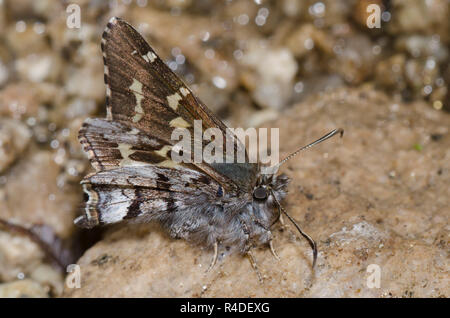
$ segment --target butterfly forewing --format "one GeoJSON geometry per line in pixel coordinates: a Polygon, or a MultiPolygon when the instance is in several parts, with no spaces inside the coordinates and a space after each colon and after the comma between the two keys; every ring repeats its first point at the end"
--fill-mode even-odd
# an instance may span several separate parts
{"type": "Polygon", "coordinates": [[[210,205],[215,201],[222,190],[220,185],[200,172],[188,169],[184,169],[181,175],[174,169],[146,165],[148,166],[131,166],[103,171],[86,176],[82,183],[85,192],[89,198],[86,205],[85,214],[76,220],[77,225],[89,228],[101,224],[115,223],[123,220],[146,221],[170,218],[176,209],[185,209],[197,199],[199,194],[210,200],[210,205]]]}
{"type": "MultiPolygon", "coordinates": [[[[135,29],[121,19],[113,18],[108,24],[102,39],[102,48],[105,67],[105,81],[107,88],[107,120],[122,122],[166,143],[164,149],[158,149],[165,154],[170,154],[171,148],[178,141],[171,138],[173,130],[177,128],[184,128],[189,130],[194,145],[194,120],[201,120],[203,130],[210,128],[218,128],[222,133],[224,154],[227,150],[226,136],[233,138],[233,153],[237,155],[238,147],[243,147],[237,138],[226,130],[226,126],[205,107],[185,84],[173,73],[135,29]]],[[[227,169],[216,168],[204,162],[194,162],[196,167],[220,183],[229,191],[238,191],[238,186],[234,180],[233,174],[229,174],[227,169]]],[[[170,156],[165,156],[167,160],[161,161],[158,156],[150,156],[158,160],[148,163],[175,168],[179,165],[170,161],[170,156]]],[[[192,148],[188,155],[194,160],[192,148]]],[[[254,169],[249,169],[252,174],[254,169]]],[[[208,142],[204,140],[203,145],[208,142]]]]}
{"type": "Polygon", "coordinates": [[[201,120],[204,128],[218,127],[225,132],[226,126],[205,107],[176,74],[161,60],[150,46],[132,26],[118,18],[112,18],[103,34],[102,47],[107,73],[105,69],[105,81],[110,90],[111,97],[108,101],[108,112],[113,119],[121,119],[125,117],[135,123],[140,123],[144,130],[151,129],[144,123],[149,122],[159,121],[164,127],[168,122],[171,127],[181,127],[192,126],[194,120],[201,120]]]}
{"type": "Polygon", "coordinates": [[[149,135],[129,125],[125,122],[111,121],[103,119],[87,119],[83,124],[80,130],[79,136],[80,142],[87,153],[90,160],[94,168],[98,171],[113,169],[124,166],[134,166],[145,165],[150,163],[163,165],[163,162],[167,160],[167,154],[163,152],[165,141],[149,135]]]}

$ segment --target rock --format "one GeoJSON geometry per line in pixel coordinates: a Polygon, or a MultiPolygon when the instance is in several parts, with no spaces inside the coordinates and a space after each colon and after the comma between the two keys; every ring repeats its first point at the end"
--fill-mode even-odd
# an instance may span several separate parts
{"type": "Polygon", "coordinates": [[[334,26],[346,22],[351,14],[354,5],[354,1],[336,0],[324,0],[322,1],[307,1],[309,6],[304,8],[302,13],[304,19],[308,21],[313,21],[316,26],[321,27],[325,27],[334,26]]]}
{"type": "Polygon", "coordinates": [[[305,10],[306,4],[306,3],[301,1],[295,0],[282,0],[281,3],[281,8],[284,14],[289,17],[297,17],[305,10]]]}
{"type": "Polygon", "coordinates": [[[86,117],[91,114],[95,113],[96,108],[97,109],[95,101],[91,99],[76,98],[72,100],[68,102],[68,104],[65,111],[65,117],[68,119],[73,119],[79,117],[86,117]]]}
{"type": "Polygon", "coordinates": [[[0,28],[3,30],[5,27],[7,23],[6,22],[6,9],[4,4],[2,2],[2,5],[0,5],[0,28]]]}
{"type": "MultiPolygon", "coordinates": [[[[86,66],[80,69],[70,67],[67,71],[67,80],[65,89],[69,95],[80,97],[84,99],[91,99],[99,102],[105,99],[105,86],[103,81],[104,73],[97,68],[93,68],[90,66],[86,66]]],[[[100,64],[96,65],[100,67],[100,64]]]]}
{"type": "MultiPolygon", "coordinates": [[[[225,108],[226,108],[228,101],[229,103],[229,98],[228,94],[223,90],[223,86],[218,87],[212,83],[203,82],[205,83],[196,84],[192,85],[191,84],[191,88],[201,101],[207,105],[209,109],[216,113],[225,108]]],[[[218,85],[225,83],[221,81],[222,77],[216,79],[218,85]]]]}
{"type": "Polygon", "coordinates": [[[417,96],[427,96],[431,94],[433,90],[434,84],[439,76],[438,71],[439,71],[436,65],[436,61],[432,58],[426,60],[412,59],[408,60],[405,65],[405,78],[409,86],[417,96]]]}
{"type": "Polygon", "coordinates": [[[295,56],[296,58],[300,58],[305,56],[310,53],[312,49],[316,48],[316,50],[329,55],[333,53],[333,44],[334,40],[326,32],[319,29],[315,27],[311,24],[304,24],[289,35],[286,41],[286,45],[295,56]]]}
{"type": "Polygon", "coordinates": [[[27,280],[20,280],[8,283],[0,284],[0,298],[31,298],[29,297],[38,298],[44,298],[49,297],[48,292],[48,288],[45,287],[34,281],[26,279],[27,280]]]}
{"type": "Polygon", "coordinates": [[[24,84],[10,84],[3,88],[0,92],[0,115],[18,118],[38,115],[37,114],[39,105],[36,99],[36,94],[35,90],[24,84]]]}
{"type": "Polygon", "coordinates": [[[295,93],[294,97],[294,101],[300,101],[309,96],[310,95],[319,93],[324,92],[328,92],[345,85],[343,79],[338,75],[318,75],[320,76],[310,77],[302,81],[297,82],[294,86],[295,93]]]}
{"type": "Polygon", "coordinates": [[[271,121],[279,117],[279,112],[276,111],[272,109],[265,109],[254,113],[250,118],[248,118],[246,127],[256,127],[260,126],[265,123],[271,121]]]}
{"type": "Polygon", "coordinates": [[[375,69],[375,79],[378,85],[384,88],[393,89],[400,91],[406,87],[406,81],[404,77],[406,58],[404,54],[396,54],[384,60],[380,61],[377,65],[375,69]]]}
{"type": "Polygon", "coordinates": [[[3,87],[7,82],[10,76],[10,71],[8,67],[0,60],[0,87],[3,87]]]}
{"type": "Polygon", "coordinates": [[[65,145],[66,148],[68,148],[67,151],[62,147],[60,149],[64,149],[64,153],[60,150],[62,155],[70,156],[73,158],[81,159],[85,160],[85,165],[90,165],[86,160],[86,156],[85,152],[81,148],[81,146],[78,140],[78,135],[79,129],[84,121],[85,117],[81,117],[71,121],[71,123],[65,128],[60,131],[57,139],[60,145],[65,145]]]}
{"type": "MultiPolygon", "coordinates": [[[[48,124],[49,118],[49,111],[42,105],[55,105],[55,108],[62,108],[59,106],[63,103],[65,96],[65,92],[58,86],[52,83],[32,83],[24,81],[24,82],[10,84],[0,91],[0,115],[20,119],[27,118],[27,123],[31,126],[39,122],[45,122],[48,124]]],[[[57,112],[59,110],[52,110],[50,114],[57,112]]]]}
{"type": "Polygon", "coordinates": [[[62,65],[61,61],[58,55],[50,53],[44,54],[31,54],[27,56],[16,61],[16,70],[19,76],[24,79],[32,82],[37,83],[45,81],[52,81],[56,80],[59,75],[61,71],[62,65]]]}
{"type": "Polygon", "coordinates": [[[21,58],[33,53],[38,53],[44,51],[50,50],[48,39],[47,41],[45,37],[45,32],[40,34],[36,32],[35,33],[34,24],[32,21],[25,21],[21,18],[16,22],[9,24],[9,25],[5,33],[6,37],[5,41],[8,47],[21,58]]]}
{"type": "Polygon", "coordinates": [[[6,169],[24,150],[27,146],[30,140],[31,135],[29,129],[24,124],[19,121],[11,119],[0,119],[0,173],[6,170],[6,169]]]}
{"type": "Polygon", "coordinates": [[[82,199],[81,190],[78,183],[69,183],[59,184],[59,180],[61,168],[55,161],[55,157],[50,151],[35,151],[32,157],[27,157],[16,165],[6,174],[2,177],[5,181],[0,188],[0,218],[9,221],[13,220],[18,223],[25,226],[33,224],[45,224],[49,226],[54,230],[56,234],[62,238],[68,238],[74,231],[73,220],[78,211],[78,206],[82,199]]]}
{"type": "Polygon", "coordinates": [[[369,76],[373,73],[374,67],[377,61],[377,57],[373,49],[374,45],[369,38],[362,34],[354,34],[345,38],[341,38],[333,48],[336,55],[336,58],[329,62],[331,73],[337,73],[350,84],[359,84],[365,80],[369,76]]]}
{"type": "Polygon", "coordinates": [[[24,16],[31,17],[38,17],[42,18],[49,19],[53,18],[58,15],[66,9],[63,3],[55,3],[50,0],[45,0],[37,2],[30,0],[18,0],[8,5],[10,15],[16,19],[24,16]]]}
{"type": "Polygon", "coordinates": [[[63,288],[63,275],[59,269],[46,263],[46,256],[40,246],[39,246],[27,236],[16,233],[8,232],[4,228],[0,228],[0,283],[10,282],[11,284],[0,285],[0,294],[5,293],[9,295],[16,292],[20,294],[25,292],[19,292],[22,288],[31,286],[41,290],[47,294],[36,296],[40,297],[46,297],[50,295],[60,295],[63,288]],[[18,278],[20,280],[25,279],[29,283],[19,284],[17,282],[18,278]]]}
{"type": "Polygon", "coordinates": [[[17,279],[21,274],[25,276],[32,272],[34,269],[42,263],[45,256],[43,252],[38,245],[27,237],[19,235],[15,235],[2,229],[0,232],[0,282],[8,282],[17,279]]]}
{"type": "Polygon", "coordinates": [[[241,61],[242,65],[248,69],[247,73],[243,75],[243,84],[250,90],[255,101],[263,107],[278,109],[283,108],[291,97],[293,92],[293,80],[298,68],[297,63],[290,50],[283,48],[272,48],[268,47],[267,43],[253,43],[245,53],[241,61]],[[269,65],[272,67],[267,67],[269,65]]]}
{"type": "Polygon", "coordinates": [[[277,261],[266,246],[253,251],[264,280],[261,284],[247,258],[237,255],[219,254],[218,264],[206,274],[213,252],[191,246],[184,241],[171,239],[155,225],[118,225],[109,229],[102,240],[89,249],[79,260],[81,279],[81,289],[65,289],[63,296],[70,297],[344,297],[449,297],[447,257],[449,250],[448,208],[450,197],[450,115],[436,111],[421,102],[406,105],[395,102],[382,93],[367,89],[338,89],[328,93],[312,96],[287,111],[267,127],[280,127],[281,157],[337,127],[345,128],[344,139],[336,138],[318,146],[287,162],[282,170],[292,178],[287,199],[282,205],[318,243],[319,253],[315,271],[311,269],[312,254],[308,244],[298,234],[285,217],[285,229],[278,223],[273,229],[275,247],[282,260],[277,261]],[[381,278],[377,286],[377,272],[381,278]]]}
{"type": "Polygon", "coordinates": [[[405,51],[411,56],[415,58],[423,58],[430,57],[434,59],[439,63],[445,61],[448,57],[449,53],[449,49],[445,45],[437,36],[432,36],[410,35],[412,36],[401,37],[395,41],[395,46],[397,50],[405,51]]]}
{"type": "Polygon", "coordinates": [[[449,9],[448,1],[444,0],[427,1],[417,0],[393,0],[391,5],[392,7],[392,12],[396,12],[392,16],[392,21],[387,25],[388,31],[394,34],[407,33],[411,34],[413,33],[438,34],[445,43],[449,40],[449,35],[448,31],[450,26],[448,17],[449,9]]]}
{"type": "Polygon", "coordinates": [[[42,286],[48,290],[50,295],[56,296],[61,295],[64,287],[64,283],[63,274],[57,270],[53,267],[47,264],[41,264],[35,268],[30,274],[30,278],[37,282],[42,286]]]}

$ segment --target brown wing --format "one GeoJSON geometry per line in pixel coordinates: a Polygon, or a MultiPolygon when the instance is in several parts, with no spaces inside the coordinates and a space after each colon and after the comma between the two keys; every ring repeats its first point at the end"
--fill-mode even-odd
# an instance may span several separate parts
{"type": "Polygon", "coordinates": [[[184,169],[182,174],[175,169],[159,167],[152,165],[145,165],[141,166],[128,166],[102,171],[86,176],[82,182],[84,191],[88,198],[85,209],[84,214],[76,219],[75,223],[79,226],[89,228],[99,225],[115,223],[124,220],[132,220],[136,222],[147,222],[153,220],[162,220],[173,217],[174,212],[188,210],[197,204],[200,196],[209,204],[213,204],[222,197],[220,185],[210,178],[202,173],[191,169],[184,169]]]}
{"type": "MultiPolygon", "coordinates": [[[[122,155],[138,157],[140,162],[173,168],[178,166],[171,161],[170,155],[171,147],[178,142],[171,139],[172,131],[177,128],[185,128],[189,130],[194,144],[193,120],[201,120],[203,130],[210,128],[218,128],[222,131],[224,152],[227,152],[226,136],[234,138],[233,149],[235,155],[242,144],[227,130],[226,126],[205,107],[185,84],[165,64],[136,30],[127,23],[118,18],[112,18],[108,24],[102,38],[102,47],[105,70],[105,81],[107,92],[107,120],[121,125],[121,133],[129,137],[124,139],[143,140],[145,135],[156,142],[150,148],[138,149],[139,145],[125,142],[116,143],[112,138],[104,138],[105,134],[103,130],[105,124],[93,126],[91,122],[86,122],[80,133],[80,139],[90,155],[91,160],[98,170],[118,164],[126,165],[129,158],[122,155]],[[128,136],[133,131],[135,136],[128,136]]],[[[243,180],[247,181],[256,175],[256,165],[250,164],[241,165],[238,173],[234,173],[234,169],[230,169],[230,165],[211,165],[204,162],[194,162],[193,154],[190,153],[192,164],[186,164],[191,168],[199,169],[221,184],[227,191],[237,191],[243,180]]]]}

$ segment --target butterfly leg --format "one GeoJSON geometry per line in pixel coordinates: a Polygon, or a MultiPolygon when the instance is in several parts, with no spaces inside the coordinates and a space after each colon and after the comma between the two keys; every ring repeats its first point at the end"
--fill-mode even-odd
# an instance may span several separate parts
{"type": "Polygon", "coordinates": [[[261,283],[263,282],[263,279],[259,270],[255,259],[253,255],[250,250],[248,252],[247,250],[247,255],[253,268],[257,274],[258,278],[261,283]]]}
{"type": "Polygon", "coordinates": [[[213,258],[210,265],[207,270],[206,272],[209,272],[214,266],[217,260],[218,254],[218,244],[217,240],[214,244],[214,253],[213,258]]]}
{"type": "Polygon", "coordinates": [[[276,252],[273,245],[273,241],[272,238],[269,242],[269,246],[273,255],[277,261],[280,261],[280,258],[276,252]]]}
{"type": "MultiPolygon", "coordinates": [[[[262,224],[257,220],[255,218],[254,222],[265,230],[268,234],[270,238],[269,241],[268,239],[270,249],[273,255],[277,261],[280,261],[280,259],[274,248],[273,243],[272,234],[270,230],[268,229],[262,224]]],[[[281,212],[278,217],[280,220],[281,222],[281,212]]],[[[284,227],[284,224],[283,225],[284,227]]]]}
{"type": "Polygon", "coordinates": [[[280,214],[279,219],[280,223],[284,229],[285,225],[284,219],[282,215],[282,214],[280,214]]]}
{"type": "Polygon", "coordinates": [[[278,215],[276,217],[275,221],[272,223],[270,227],[271,227],[276,223],[279,221],[283,229],[284,227],[285,229],[285,223],[280,209],[277,209],[278,213],[278,215]]]}

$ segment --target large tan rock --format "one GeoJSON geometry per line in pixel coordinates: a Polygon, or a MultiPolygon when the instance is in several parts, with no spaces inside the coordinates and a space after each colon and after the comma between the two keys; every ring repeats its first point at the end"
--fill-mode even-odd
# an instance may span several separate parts
{"type": "Polygon", "coordinates": [[[78,262],[81,272],[81,288],[66,289],[63,295],[67,297],[200,297],[428,297],[449,297],[448,252],[449,248],[450,164],[450,116],[433,110],[424,104],[403,105],[369,89],[342,90],[311,98],[287,111],[272,127],[280,127],[281,151],[284,155],[337,127],[345,128],[345,138],[328,141],[304,153],[287,163],[283,169],[293,180],[289,188],[290,192],[284,205],[289,212],[318,243],[319,253],[315,272],[311,268],[312,253],[308,245],[288,223],[284,229],[279,225],[274,226],[274,242],[281,259],[277,261],[267,248],[256,249],[254,255],[264,280],[261,284],[249,261],[239,255],[220,255],[218,263],[210,272],[205,273],[213,252],[193,247],[181,240],[172,240],[155,225],[119,226],[110,229],[102,240],[87,251],[78,262]],[[377,289],[377,272],[380,279],[377,289]]]}
{"type": "Polygon", "coordinates": [[[34,224],[45,224],[51,227],[56,234],[62,238],[68,238],[74,233],[73,219],[79,210],[79,202],[81,198],[81,189],[77,183],[73,183],[59,184],[58,181],[60,177],[62,168],[55,161],[55,154],[49,151],[41,150],[27,156],[13,167],[8,173],[3,176],[4,181],[0,185],[0,218],[15,223],[28,227],[34,224]]]}

